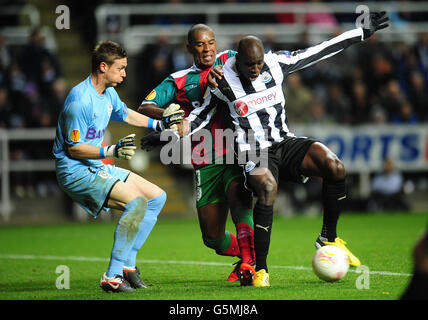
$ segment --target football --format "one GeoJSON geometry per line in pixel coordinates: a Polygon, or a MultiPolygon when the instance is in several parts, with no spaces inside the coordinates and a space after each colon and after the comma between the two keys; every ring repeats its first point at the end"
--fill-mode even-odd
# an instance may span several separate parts
{"type": "Polygon", "coordinates": [[[349,267],[349,260],[344,250],[332,245],[328,245],[320,248],[316,251],[313,257],[312,263],[312,267],[315,274],[322,280],[329,282],[333,282],[341,279],[345,276],[348,271],[349,267]]]}

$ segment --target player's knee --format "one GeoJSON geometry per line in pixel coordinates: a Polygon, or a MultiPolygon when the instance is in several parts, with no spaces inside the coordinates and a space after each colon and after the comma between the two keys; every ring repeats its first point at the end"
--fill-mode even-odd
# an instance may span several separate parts
{"type": "Polygon", "coordinates": [[[203,242],[205,245],[207,247],[216,251],[220,249],[220,246],[223,239],[221,238],[213,238],[209,236],[211,235],[205,235],[201,238],[203,238],[203,242]]]}
{"type": "Polygon", "coordinates": [[[261,195],[259,198],[262,203],[266,205],[272,205],[275,200],[277,192],[277,184],[274,178],[272,177],[267,177],[261,181],[261,195]]]}
{"type": "Polygon", "coordinates": [[[326,162],[326,172],[325,177],[334,180],[341,180],[345,179],[346,173],[345,167],[342,161],[340,160],[335,156],[334,157],[328,158],[326,162]]]}
{"type": "Polygon", "coordinates": [[[139,196],[128,202],[125,206],[125,211],[135,216],[144,216],[144,214],[147,208],[148,204],[147,200],[140,196],[139,196]]]}
{"type": "Polygon", "coordinates": [[[166,192],[162,191],[162,193],[158,196],[149,200],[148,202],[150,206],[157,208],[162,209],[165,203],[166,203],[167,197],[166,192]]]}

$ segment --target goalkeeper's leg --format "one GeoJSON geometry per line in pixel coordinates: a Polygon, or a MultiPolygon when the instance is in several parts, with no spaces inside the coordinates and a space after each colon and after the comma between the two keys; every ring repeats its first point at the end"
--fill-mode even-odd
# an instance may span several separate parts
{"type": "MultiPolygon", "coordinates": [[[[112,252],[108,269],[105,276],[109,278],[123,276],[123,269],[131,262],[135,268],[135,260],[136,254],[141,247],[156,222],[159,213],[165,201],[166,196],[163,190],[144,179],[132,173],[129,176],[125,183],[120,181],[112,188],[107,204],[109,208],[124,210],[116,228],[112,252]]],[[[135,282],[130,284],[135,287],[135,282]]]]}

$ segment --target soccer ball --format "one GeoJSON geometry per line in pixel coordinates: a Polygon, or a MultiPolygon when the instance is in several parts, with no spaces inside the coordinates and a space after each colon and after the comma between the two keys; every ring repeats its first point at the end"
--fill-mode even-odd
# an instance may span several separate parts
{"type": "Polygon", "coordinates": [[[321,279],[328,282],[333,282],[343,278],[348,271],[349,267],[349,260],[344,250],[332,245],[327,245],[318,249],[315,253],[313,257],[312,263],[312,267],[315,274],[321,279]]]}

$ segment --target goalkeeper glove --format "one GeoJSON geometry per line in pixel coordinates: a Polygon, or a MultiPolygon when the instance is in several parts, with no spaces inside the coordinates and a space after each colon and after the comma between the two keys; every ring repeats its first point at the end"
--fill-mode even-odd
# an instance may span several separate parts
{"type": "Polygon", "coordinates": [[[364,40],[368,38],[372,35],[377,31],[385,28],[389,26],[388,21],[389,23],[389,17],[387,16],[385,11],[381,11],[383,12],[371,12],[370,15],[369,28],[365,28],[363,27],[364,36],[364,40]]]}
{"type": "Polygon", "coordinates": [[[154,119],[149,120],[148,127],[156,131],[162,131],[168,129],[176,130],[178,129],[176,124],[180,122],[184,119],[184,114],[185,114],[184,110],[181,110],[179,105],[172,103],[164,111],[161,120],[152,120],[154,119]]]}
{"type": "Polygon", "coordinates": [[[114,157],[122,159],[130,160],[135,153],[136,146],[135,141],[135,134],[131,134],[127,136],[120,139],[116,145],[110,145],[106,147],[100,149],[101,158],[109,158],[114,157]]]}

